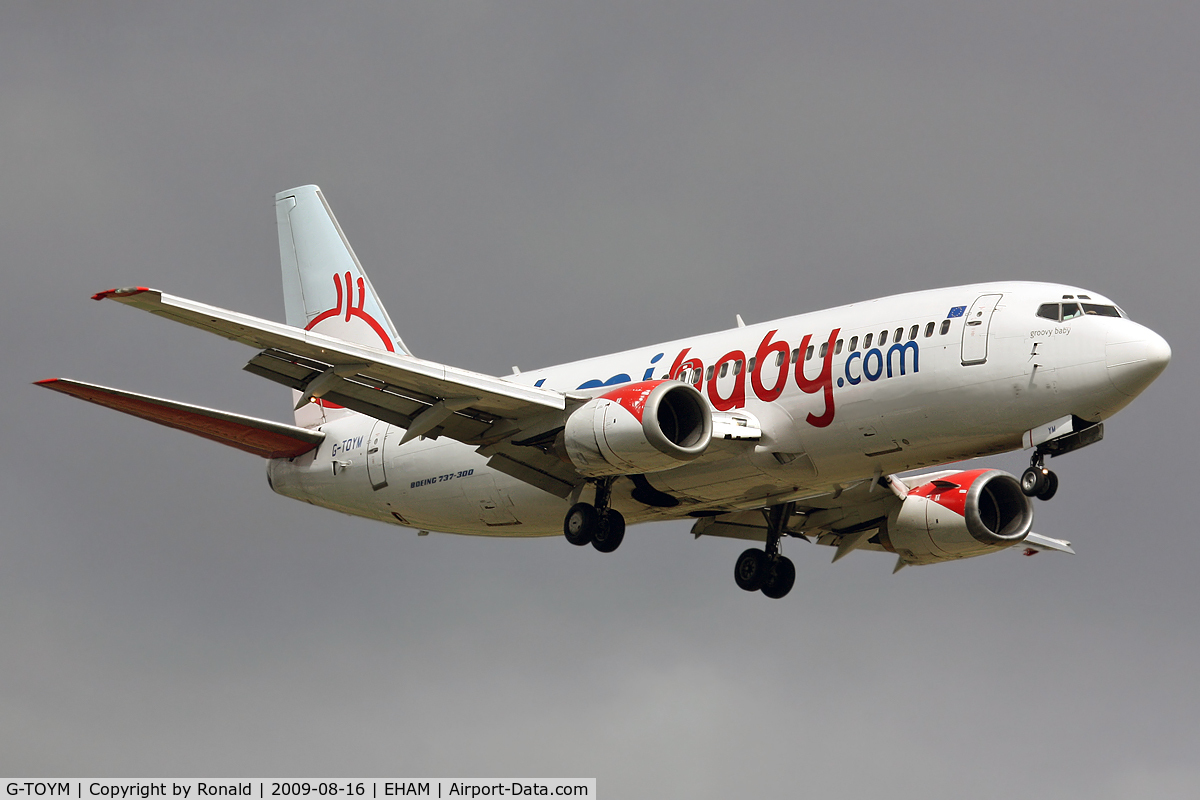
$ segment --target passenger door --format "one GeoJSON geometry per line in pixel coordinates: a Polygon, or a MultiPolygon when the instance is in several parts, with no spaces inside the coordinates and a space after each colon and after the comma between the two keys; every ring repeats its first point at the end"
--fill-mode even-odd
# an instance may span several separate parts
{"type": "Polygon", "coordinates": [[[991,320],[996,307],[1003,294],[986,294],[979,297],[973,302],[965,317],[961,347],[961,360],[963,366],[986,363],[988,350],[988,338],[991,320]]]}

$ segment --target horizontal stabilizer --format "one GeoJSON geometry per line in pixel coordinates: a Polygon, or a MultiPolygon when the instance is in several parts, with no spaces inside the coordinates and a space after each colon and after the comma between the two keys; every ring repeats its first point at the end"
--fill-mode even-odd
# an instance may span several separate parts
{"type": "Polygon", "coordinates": [[[265,458],[282,458],[299,456],[316,448],[324,438],[324,433],[284,424],[178,402],[65,379],[47,379],[35,384],[169,427],[189,432],[265,458]]]}

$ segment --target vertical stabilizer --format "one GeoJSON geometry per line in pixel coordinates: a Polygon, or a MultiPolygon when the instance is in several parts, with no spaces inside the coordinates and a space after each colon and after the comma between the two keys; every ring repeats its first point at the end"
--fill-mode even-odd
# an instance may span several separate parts
{"type": "MultiPolygon", "coordinates": [[[[287,324],[364,346],[409,354],[318,186],[307,185],[276,194],[276,207],[287,324]]],[[[339,408],[315,399],[312,404],[296,410],[297,423],[306,426],[316,425],[335,416],[331,410],[339,408]]]]}

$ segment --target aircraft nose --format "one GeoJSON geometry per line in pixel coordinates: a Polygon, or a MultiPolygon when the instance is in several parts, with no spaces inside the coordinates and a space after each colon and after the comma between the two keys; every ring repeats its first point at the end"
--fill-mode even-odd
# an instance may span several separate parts
{"type": "Polygon", "coordinates": [[[1171,347],[1161,336],[1143,326],[1130,322],[1128,326],[1124,326],[1118,331],[1110,332],[1106,346],[1106,362],[1109,379],[1116,389],[1126,395],[1135,396],[1141,392],[1163,372],[1171,359],[1171,347]]]}

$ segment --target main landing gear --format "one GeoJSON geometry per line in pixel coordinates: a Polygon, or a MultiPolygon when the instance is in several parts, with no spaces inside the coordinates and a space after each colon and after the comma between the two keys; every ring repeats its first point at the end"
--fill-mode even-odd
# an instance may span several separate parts
{"type": "Polygon", "coordinates": [[[748,549],[739,556],[735,565],[735,581],[740,588],[748,592],[760,591],[768,597],[775,599],[784,597],[793,587],[796,575],[793,562],[780,553],[780,542],[795,507],[793,502],[767,508],[766,512],[768,528],[765,550],[748,549]]]}
{"type": "Polygon", "coordinates": [[[1026,496],[1035,497],[1044,501],[1050,500],[1057,492],[1059,481],[1056,474],[1044,466],[1044,454],[1036,451],[1031,458],[1031,466],[1025,470],[1021,477],[1020,482],[1022,491],[1026,496]]]}
{"type": "Polygon", "coordinates": [[[579,546],[590,544],[598,551],[608,553],[615,551],[623,540],[625,529],[625,520],[621,514],[608,506],[614,477],[597,479],[595,505],[581,502],[574,505],[569,509],[564,520],[564,535],[569,543],[579,546]]]}

